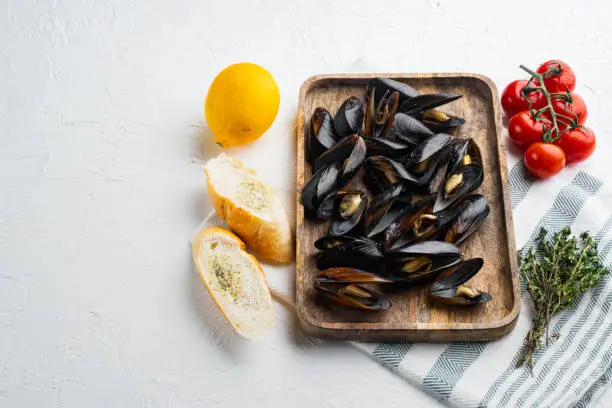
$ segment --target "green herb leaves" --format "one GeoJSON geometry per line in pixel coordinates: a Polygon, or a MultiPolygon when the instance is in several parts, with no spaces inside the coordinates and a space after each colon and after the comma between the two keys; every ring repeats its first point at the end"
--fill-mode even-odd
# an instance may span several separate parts
{"type": "MultiPolygon", "coordinates": [[[[532,327],[525,340],[519,366],[525,363],[531,368],[533,364],[533,354],[542,344],[542,336],[545,334],[547,344],[549,339],[548,328],[551,318],[556,314],[571,307],[574,301],[583,293],[596,286],[599,282],[610,270],[603,265],[597,250],[597,245],[593,238],[586,232],[582,233],[579,239],[571,235],[570,228],[566,226],[563,230],[553,235],[552,240],[547,239],[548,233],[543,227],[538,235],[536,250],[532,249],[525,254],[519,254],[519,263],[521,276],[526,283],[528,292],[534,302],[535,312],[532,327]]],[[[559,335],[553,334],[553,339],[559,335]]]]}

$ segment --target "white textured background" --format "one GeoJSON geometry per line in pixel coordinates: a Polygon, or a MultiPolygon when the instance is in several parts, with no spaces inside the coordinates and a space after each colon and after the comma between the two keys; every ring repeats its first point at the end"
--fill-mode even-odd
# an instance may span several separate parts
{"type": "MultiPolygon", "coordinates": [[[[214,75],[229,63],[253,60],[271,71],[280,85],[282,101],[278,118],[269,133],[250,147],[229,151],[247,162],[280,191],[290,190],[287,169],[294,167],[294,127],[299,85],[311,74],[344,71],[362,57],[387,72],[474,71],[491,77],[500,87],[521,74],[517,67],[520,62],[535,67],[546,58],[566,59],[578,74],[578,90],[588,103],[590,122],[600,145],[594,157],[583,167],[609,183],[612,149],[610,117],[612,110],[612,39],[609,20],[612,3],[605,1],[476,2],[460,1],[309,1],[298,6],[287,1],[153,1],[0,0],[0,407],[129,407],[274,406],[435,406],[435,402],[349,347],[339,344],[305,344],[295,337],[292,314],[279,305],[277,326],[265,342],[247,343],[235,338],[224,326],[192,269],[188,241],[192,231],[210,210],[199,162],[219,152],[205,130],[202,109],[207,88],[214,75]]],[[[612,406],[610,391],[599,406],[612,406]]]]}

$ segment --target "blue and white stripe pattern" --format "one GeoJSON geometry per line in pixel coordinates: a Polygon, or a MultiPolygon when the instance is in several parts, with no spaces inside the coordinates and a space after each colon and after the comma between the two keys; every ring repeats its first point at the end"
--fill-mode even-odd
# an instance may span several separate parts
{"type": "MultiPolygon", "coordinates": [[[[506,337],[494,342],[472,342],[440,344],[403,343],[353,344],[376,360],[413,384],[428,392],[442,402],[450,406],[475,407],[589,407],[612,380],[612,278],[608,276],[592,291],[583,295],[570,310],[563,312],[553,320],[550,333],[559,333],[560,337],[535,355],[533,374],[526,368],[516,368],[522,343],[531,323],[532,305],[523,287],[522,294],[522,308],[516,328],[506,337]]],[[[519,161],[509,172],[509,179],[517,244],[518,248],[531,248],[541,226],[554,233],[569,224],[575,233],[587,230],[594,234],[605,262],[609,264],[612,260],[612,192],[604,188],[599,180],[583,172],[568,172],[551,181],[535,183],[519,161]]]]}

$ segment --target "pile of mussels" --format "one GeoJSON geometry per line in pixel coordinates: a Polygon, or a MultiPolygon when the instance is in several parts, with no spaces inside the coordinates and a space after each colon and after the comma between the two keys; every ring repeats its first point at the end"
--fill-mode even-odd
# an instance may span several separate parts
{"type": "Polygon", "coordinates": [[[462,260],[463,253],[457,246],[481,225],[490,212],[486,197],[472,193],[482,184],[484,176],[480,151],[476,143],[470,138],[454,138],[448,133],[464,123],[464,119],[445,114],[435,108],[462,97],[454,94],[420,94],[407,84],[384,78],[374,78],[368,83],[365,101],[353,95],[343,103],[334,117],[323,107],[316,108],[311,121],[311,130],[306,144],[307,158],[312,167],[313,175],[302,191],[301,198],[307,217],[312,220],[331,220],[328,235],[316,240],[318,273],[315,280],[315,289],[321,294],[338,303],[363,310],[383,311],[392,305],[384,295],[371,289],[369,284],[400,289],[418,282],[432,282],[429,296],[438,301],[455,305],[474,305],[491,300],[491,295],[464,284],[483,268],[482,258],[462,260]],[[359,173],[368,191],[346,187],[359,173]]]}

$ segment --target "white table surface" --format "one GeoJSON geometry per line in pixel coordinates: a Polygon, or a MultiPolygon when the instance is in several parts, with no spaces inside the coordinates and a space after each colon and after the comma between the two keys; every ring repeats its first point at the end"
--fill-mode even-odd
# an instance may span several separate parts
{"type": "MultiPolygon", "coordinates": [[[[287,1],[199,1],[3,0],[0,8],[0,407],[30,407],[373,406],[437,406],[435,401],[343,343],[301,344],[295,340],[293,314],[277,304],[278,325],[266,340],[252,344],[230,337],[192,268],[188,241],[193,230],[211,209],[199,163],[218,152],[204,126],[203,103],[210,80],[226,65],[240,61],[255,61],[271,71],[280,85],[282,101],[277,120],[269,132],[253,145],[228,152],[243,159],[279,190],[288,189],[288,168],[294,167],[294,129],[299,85],[312,74],[344,71],[363,55],[387,72],[473,71],[490,76],[500,88],[520,74],[518,63],[534,66],[548,58],[567,59],[578,74],[578,89],[589,105],[589,122],[598,136],[599,149],[584,168],[610,183],[612,87],[612,49],[609,19],[612,3],[563,1],[466,2],[438,0],[406,2],[342,1],[310,1],[298,6],[287,1]]],[[[610,391],[598,406],[612,406],[610,391]]]]}

